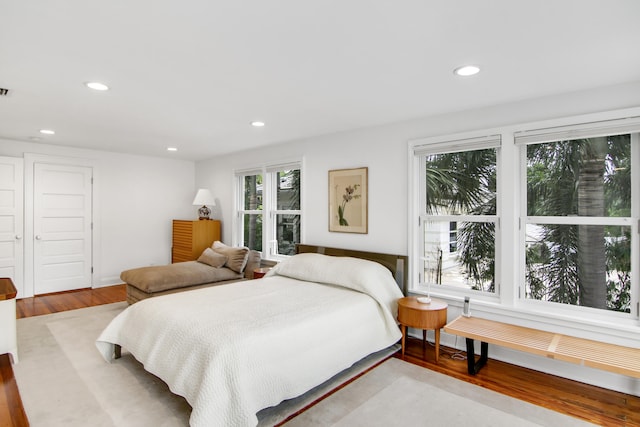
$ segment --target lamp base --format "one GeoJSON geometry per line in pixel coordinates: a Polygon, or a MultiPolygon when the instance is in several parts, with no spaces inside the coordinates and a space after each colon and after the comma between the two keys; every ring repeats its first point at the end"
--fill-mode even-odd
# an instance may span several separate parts
{"type": "Polygon", "coordinates": [[[200,220],[209,220],[210,218],[211,210],[205,205],[202,206],[202,207],[198,209],[199,219],[200,220]]]}

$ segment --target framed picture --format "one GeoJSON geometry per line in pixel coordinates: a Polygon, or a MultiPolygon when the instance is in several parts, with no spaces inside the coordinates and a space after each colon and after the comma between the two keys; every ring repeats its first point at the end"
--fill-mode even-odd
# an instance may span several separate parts
{"type": "Polygon", "coordinates": [[[368,167],[363,168],[334,170],[329,171],[329,232],[368,233],[368,167]]]}

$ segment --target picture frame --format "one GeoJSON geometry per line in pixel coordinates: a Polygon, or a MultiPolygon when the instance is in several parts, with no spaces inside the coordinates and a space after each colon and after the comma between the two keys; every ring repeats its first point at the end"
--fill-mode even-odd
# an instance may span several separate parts
{"type": "Polygon", "coordinates": [[[358,233],[364,234],[368,233],[368,167],[360,167],[362,168],[331,170],[328,172],[329,208],[329,232],[335,232],[358,233]]]}

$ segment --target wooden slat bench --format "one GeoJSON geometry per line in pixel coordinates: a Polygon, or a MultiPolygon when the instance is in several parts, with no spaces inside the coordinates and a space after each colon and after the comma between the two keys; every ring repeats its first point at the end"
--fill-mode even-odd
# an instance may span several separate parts
{"type": "Polygon", "coordinates": [[[574,337],[475,317],[467,317],[461,316],[444,326],[444,332],[451,334],[466,337],[468,373],[474,376],[487,361],[489,343],[498,345],[555,359],[604,370],[633,377],[640,378],[640,349],[627,347],[574,337]],[[479,340],[481,344],[481,354],[478,360],[475,359],[474,340],[479,340]]]}

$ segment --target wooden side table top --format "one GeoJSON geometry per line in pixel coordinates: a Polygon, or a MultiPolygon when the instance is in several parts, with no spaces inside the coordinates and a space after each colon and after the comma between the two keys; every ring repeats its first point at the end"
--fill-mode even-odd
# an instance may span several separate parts
{"type": "Polygon", "coordinates": [[[0,278],[0,300],[7,300],[15,298],[17,294],[17,290],[14,285],[10,278],[0,278]]]}
{"type": "Polygon", "coordinates": [[[405,297],[398,300],[398,305],[405,308],[418,310],[429,311],[435,311],[444,309],[448,307],[448,304],[444,301],[438,299],[432,298],[431,303],[427,304],[418,302],[417,297],[413,296],[409,297],[405,297]]]}
{"type": "Polygon", "coordinates": [[[265,267],[260,267],[262,268],[257,268],[253,270],[253,277],[254,279],[258,279],[264,277],[266,274],[271,268],[265,267]]]}
{"type": "Polygon", "coordinates": [[[416,297],[406,297],[398,300],[398,322],[407,326],[422,329],[438,329],[443,327],[446,323],[446,313],[448,305],[446,302],[438,299],[432,298],[430,303],[427,304],[418,302],[416,297]]]}

